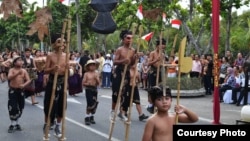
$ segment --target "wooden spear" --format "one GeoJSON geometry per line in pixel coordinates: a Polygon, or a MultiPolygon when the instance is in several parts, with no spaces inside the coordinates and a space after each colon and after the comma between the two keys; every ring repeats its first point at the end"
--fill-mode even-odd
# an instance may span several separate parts
{"type": "MultiPolygon", "coordinates": [[[[113,119],[112,117],[111,122],[109,134],[109,141],[111,141],[112,136],[115,123],[117,112],[120,106],[121,95],[125,78],[128,66],[128,64],[125,64],[124,68],[121,82],[119,91],[117,99],[117,103],[116,104],[113,119]]],[[[127,58],[128,58],[130,54],[130,50],[132,46],[132,41],[129,46],[129,49],[127,54],[127,58]]],[[[132,27],[132,35],[136,34],[135,33],[136,27],[132,27]]]]}
{"type": "MultiPolygon", "coordinates": [[[[178,72],[178,80],[177,97],[177,105],[179,105],[180,93],[180,89],[181,85],[180,80],[181,82],[181,73],[186,73],[190,72],[190,71],[192,68],[192,58],[190,57],[184,57],[186,44],[187,40],[187,37],[184,37],[181,42],[178,53],[179,54],[178,67],[179,67],[178,72]]],[[[176,125],[178,122],[178,113],[176,113],[176,125]]]]}
{"type": "MultiPolygon", "coordinates": [[[[160,40],[159,38],[160,42],[159,47],[160,45],[159,49],[159,53],[161,60],[162,61],[163,61],[162,54],[162,36],[163,32],[161,30],[160,36],[160,40]]],[[[156,82],[156,86],[159,86],[159,81],[160,67],[162,63],[160,63],[157,67],[157,71],[156,82]]],[[[155,105],[154,108],[154,114],[157,110],[156,106],[155,105]]],[[[163,91],[164,93],[164,90],[163,91]]]]}
{"type": "MultiPolygon", "coordinates": [[[[159,47],[160,45],[159,50],[159,54],[161,58],[162,61],[162,47],[161,49],[162,45],[162,34],[163,34],[161,30],[159,41],[160,39],[160,42],[159,47]]],[[[160,66],[161,65],[160,63],[157,67],[157,71],[156,82],[156,86],[160,85],[159,84],[159,80],[160,66]]]]}
{"type": "MultiPolygon", "coordinates": [[[[56,71],[54,75],[53,84],[51,97],[50,102],[48,114],[47,121],[46,125],[45,132],[44,140],[49,140],[48,133],[50,126],[51,121],[50,120],[51,111],[53,106],[55,95],[56,88],[58,75],[58,71],[56,71]]],[[[64,21],[61,35],[61,39],[64,39],[64,35],[66,30],[67,21],[65,19],[64,21]]],[[[59,65],[60,59],[62,52],[60,48],[57,56],[57,65],[59,65]]],[[[61,46],[63,46],[63,41],[61,41],[61,46]]]]}
{"type": "MultiPolygon", "coordinates": [[[[59,140],[59,141],[66,140],[65,135],[65,123],[66,107],[67,98],[68,82],[69,68],[66,68],[65,72],[64,83],[64,93],[63,97],[64,95],[63,111],[62,126],[62,135],[60,139],[59,140]]],[[[65,51],[66,53],[66,59],[65,63],[67,66],[69,62],[69,58],[70,50],[69,52],[70,43],[71,27],[71,17],[69,16],[67,20],[68,21],[67,34],[67,43],[65,51]]]]}
{"type": "MultiPolygon", "coordinates": [[[[132,90],[130,96],[130,101],[128,115],[128,119],[126,123],[125,137],[125,141],[128,141],[129,139],[129,135],[131,120],[131,115],[133,100],[134,95],[134,91],[136,83],[136,79],[137,67],[135,67],[135,71],[132,82],[132,90]]],[[[140,47],[141,43],[141,37],[143,30],[143,28],[141,24],[139,27],[139,36],[137,48],[137,52],[139,52],[140,47]]],[[[135,60],[135,65],[137,65],[138,61],[138,59],[135,60]]],[[[130,83],[129,81],[128,83],[130,83]]]]}

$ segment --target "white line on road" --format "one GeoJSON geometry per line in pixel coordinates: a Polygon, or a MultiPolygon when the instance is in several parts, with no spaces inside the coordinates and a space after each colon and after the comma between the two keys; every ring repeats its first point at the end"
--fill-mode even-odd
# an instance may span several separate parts
{"type": "Polygon", "coordinates": [[[111,96],[101,95],[100,97],[111,99],[112,97],[111,96]]]}
{"type": "MultiPolygon", "coordinates": [[[[66,120],[76,125],[86,129],[92,132],[108,139],[109,139],[109,135],[108,135],[104,133],[89,127],[82,124],[70,118],[66,117],[65,118],[66,120]]],[[[42,106],[38,104],[36,105],[34,105],[41,109],[43,109],[43,106],[42,106]]],[[[121,141],[118,139],[113,137],[112,140],[113,141],[121,141]]],[[[31,104],[31,101],[26,99],[25,101],[31,104]]]]}

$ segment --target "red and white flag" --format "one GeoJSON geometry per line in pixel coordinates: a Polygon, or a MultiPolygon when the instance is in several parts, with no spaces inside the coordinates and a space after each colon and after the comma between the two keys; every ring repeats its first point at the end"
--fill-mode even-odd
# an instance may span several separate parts
{"type": "Polygon", "coordinates": [[[151,32],[141,37],[143,39],[147,41],[149,41],[153,36],[153,32],[151,32]]]}
{"type": "Polygon", "coordinates": [[[140,4],[136,13],[136,15],[141,21],[143,18],[143,12],[142,14],[143,8],[141,4],[140,4]]]}
{"type": "Polygon", "coordinates": [[[167,22],[166,17],[166,13],[163,12],[162,15],[162,20],[165,24],[167,22]]]}
{"type": "Polygon", "coordinates": [[[76,1],[74,0],[58,0],[59,2],[67,6],[69,6],[76,1]]]}
{"type": "Polygon", "coordinates": [[[176,19],[175,19],[171,21],[172,27],[178,29],[180,28],[181,22],[180,20],[176,19]]]}

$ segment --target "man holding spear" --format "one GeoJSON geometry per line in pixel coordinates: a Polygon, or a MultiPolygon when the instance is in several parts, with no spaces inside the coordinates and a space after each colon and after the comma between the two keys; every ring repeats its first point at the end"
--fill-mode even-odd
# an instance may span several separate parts
{"type": "MultiPolygon", "coordinates": [[[[61,122],[63,117],[63,113],[64,107],[63,109],[64,98],[63,93],[64,95],[64,78],[65,72],[67,68],[66,57],[66,53],[62,52],[66,48],[65,39],[61,39],[61,35],[59,34],[55,34],[57,35],[52,35],[51,40],[54,51],[47,56],[47,58],[44,71],[46,74],[49,74],[49,80],[48,80],[45,92],[44,105],[45,122],[44,127],[44,132],[47,125],[48,119],[48,118],[53,117],[56,116],[56,125],[54,131],[55,129],[55,135],[59,137],[61,136],[61,129],[60,131],[61,122]],[[51,109],[51,113],[49,116],[50,105],[51,101],[51,97],[53,89],[53,81],[56,73],[58,73],[56,84],[55,95],[54,103],[51,109]]],[[[52,118],[52,122],[53,122],[53,118],[52,118]]]]}

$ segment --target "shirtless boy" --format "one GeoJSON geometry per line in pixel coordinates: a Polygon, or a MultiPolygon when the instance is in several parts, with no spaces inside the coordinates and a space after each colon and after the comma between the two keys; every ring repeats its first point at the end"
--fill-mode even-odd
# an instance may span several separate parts
{"type": "Polygon", "coordinates": [[[86,65],[85,66],[85,71],[82,84],[85,86],[85,93],[87,104],[86,112],[85,123],[86,125],[90,125],[90,123],[95,124],[94,118],[94,114],[95,114],[98,103],[97,98],[98,91],[97,93],[97,88],[100,83],[100,81],[99,76],[97,71],[96,73],[96,62],[93,60],[88,60],[86,65]]]}
{"type": "Polygon", "coordinates": [[[13,65],[14,67],[9,70],[8,77],[9,82],[8,103],[8,107],[9,115],[11,122],[11,126],[10,124],[8,132],[11,133],[15,130],[21,131],[22,129],[20,125],[18,123],[18,119],[21,117],[25,102],[24,100],[25,98],[23,92],[23,88],[25,88],[31,81],[28,74],[26,70],[22,68],[23,64],[23,61],[21,57],[19,56],[17,56],[13,58],[13,65]]]}
{"type": "Polygon", "coordinates": [[[59,34],[55,34],[57,35],[53,35],[51,40],[54,51],[47,55],[46,63],[45,64],[44,73],[49,75],[48,81],[45,89],[44,106],[45,121],[44,128],[44,132],[47,125],[48,118],[51,118],[51,122],[53,126],[53,116],[57,115],[56,116],[56,125],[54,130],[57,137],[61,137],[61,124],[63,113],[64,89],[64,79],[65,71],[68,67],[67,63],[66,62],[66,55],[63,51],[65,48],[65,39],[61,39],[61,35],[59,34]],[[52,108],[50,117],[48,117],[49,108],[50,104],[52,91],[53,87],[53,82],[56,71],[58,74],[57,83],[56,87],[54,103],[52,108]],[[60,57],[59,59],[57,58],[60,57]]]}
{"type": "Polygon", "coordinates": [[[181,105],[176,105],[175,108],[175,113],[169,113],[169,110],[171,107],[172,100],[171,95],[171,91],[168,87],[166,90],[165,96],[163,95],[163,91],[161,87],[157,86],[153,86],[149,91],[153,104],[157,107],[157,112],[150,117],[147,121],[144,130],[142,141],[173,141],[173,134],[172,136],[173,130],[173,125],[174,125],[176,121],[176,112],[178,114],[178,122],[183,123],[193,123],[197,121],[198,121],[198,116],[193,112],[187,108],[181,105]]]}

